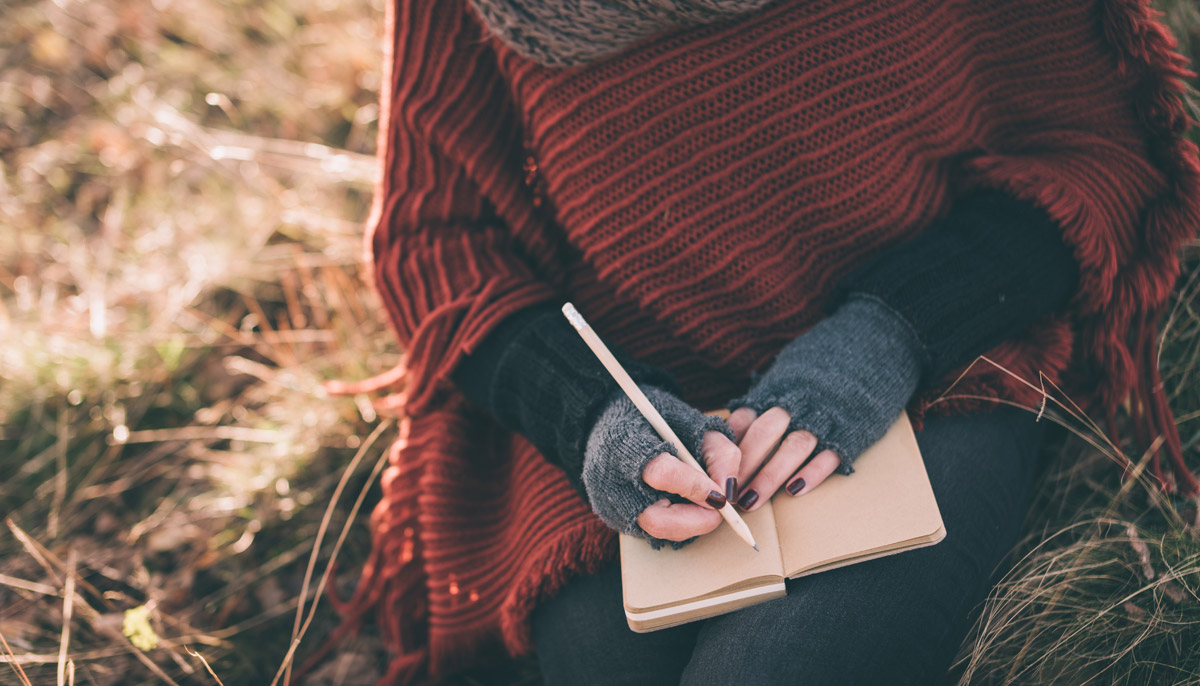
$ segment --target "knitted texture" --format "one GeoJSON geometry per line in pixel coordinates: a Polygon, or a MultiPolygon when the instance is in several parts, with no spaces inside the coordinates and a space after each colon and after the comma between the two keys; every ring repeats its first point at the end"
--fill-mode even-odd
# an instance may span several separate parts
{"type": "Polygon", "coordinates": [[[469,0],[490,31],[517,52],[546,66],[561,67],[582,65],[613,54],[654,34],[695,24],[715,22],[759,9],[771,0],[620,0],[600,2],[581,0],[469,0]]]}
{"type": "MultiPolygon", "coordinates": [[[[468,355],[451,376],[459,387],[503,427],[521,433],[550,461],[560,466],[574,487],[583,495],[583,485],[580,481],[587,437],[614,392],[621,393],[620,386],[552,301],[526,308],[505,319],[487,338],[481,348],[485,355],[468,355]]],[[[657,385],[678,394],[682,390],[666,371],[633,358],[619,346],[607,345],[610,351],[635,382],[657,385]]]]}
{"type": "MultiPolygon", "coordinates": [[[[822,439],[815,452],[829,447],[841,457],[840,474],[852,473],[851,463],[892,424],[913,392],[913,377],[936,378],[1062,306],[1072,292],[1077,267],[1054,222],[1033,206],[995,191],[983,191],[957,200],[950,214],[911,241],[884,251],[838,284],[856,299],[785,347],[768,373],[747,395],[726,405],[731,411],[743,405],[761,412],[779,404],[792,415],[791,430],[806,429],[822,439]],[[914,313],[903,320],[896,310],[914,313]]],[[[548,302],[527,307],[505,318],[452,373],[453,380],[468,397],[535,444],[547,459],[563,467],[572,484],[579,488],[583,459],[574,455],[595,422],[595,406],[608,401],[600,390],[584,391],[584,386],[603,382],[620,392],[576,333],[566,326],[559,305],[548,302]],[[547,354],[540,342],[553,339],[559,348],[579,349],[570,356],[547,354]],[[496,389],[498,377],[511,381],[496,389]]],[[[636,515],[653,501],[655,492],[638,477],[646,461],[663,450],[627,451],[628,471],[607,476],[604,498],[613,514],[590,499],[593,510],[614,529],[646,537],[635,524],[636,515]]],[[[595,428],[599,434],[647,432],[641,442],[655,443],[655,436],[627,398],[622,406],[641,427],[595,428]]],[[[609,347],[635,379],[646,379],[648,365],[629,359],[622,349],[609,347]]],[[[605,412],[610,424],[625,416],[615,407],[605,412]]]]}
{"type": "Polygon", "coordinates": [[[833,301],[838,302],[842,293],[867,293],[886,303],[915,329],[930,358],[923,378],[937,379],[994,347],[1067,302],[1076,289],[1078,268],[1055,222],[1040,208],[995,191],[982,191],[956,201],[954,210],[915,239],[875,256],[839,282],[833,301]]]}
{"type": "Polygon", "coordinates": [[[827,449],[835,452],[842,459],[837,471],[846,475],[853,471],[851,464],[864,450],[880,438],[902,412],[917,387],[928,356],[915,331],[900,315],[875,297],[854,294],[836,312],[784,347],[764,374],[747,393],[725,403],[730,411],[749,406],[760,414],[775,406],[781,407],[790,414],[789,431],[806,430],[819,439],[814,453],[827,449]]]}
{"type": "MultiPolygon", "coordinates": [[[[976,365],[946,394],[956,369],[919,394],[912,413],[967,411],[976,395],[1036,405],[1051,381],[1111,421],[1127,394],[1146,445],[1159,434],[1180,490],[1195,492],[1155,365],[1154,327],[1180,271],[1176,251],[1200,224],[1200,167],[1195,146],[1182,135],[1192,122],[1179,98],[1186,70],[1172,39],[1140,0],[917,2],[779,1],[738,19],[662,34],[589,67],[557,71],[528,60],[490,34],[466,0],[397,0],[389,6],[386,69],[381,101],[379,186],[366,240],[376,286],[405,356],[396,380],[403,419],[372,522],[375,548],[355,596],[341,606],[349,627],[375,609],[385,642],[396,656],[385,679],[398,684],[468,665],[484,646],[499,640],[511,653],[531,652],[528,613],[572,576],[596,569],[616,554],[615,533],[594,514],[561,472],[524,438],[488,423],[449,379],[450,372],[506,316],[536,302],[570,300],[604,340],[672,374],[691,406],[706,411],[747,388],[750,375],[818,320],[836,281],[881,251],[915,237],[948,213],[954,199],[976,188],[998,188],[1044,209],[1060,226],[1081,271],[1070,307],[986,352],[991,363],[976,365]]],[[[1165,477],[1156,452],[1150,470],[1165,477]]]]}
{"type": "MultiPolygon", "coordinates": [[[[624,392],[618,389],[600,416],[588,438],[582,474],[592,508],[600,518],[614,530],[647,539],[655,550],[670,542],[648,535],[635,520],[643,510],[663,498],[676,502],[689,502],[681,496],[650,487],[642,478],[642,470],[651,459],[664,452],[679,458],[679,454],[672,442],[663,440],[624,392]]],[[[703,414],[666,390],[639,384],[648,399],[692,455],[703,466],[707,466],[701,451],[702,438],[707,431],[717,431],[736,442],[735,434],[722,418],[703,414]]],[[[670,544],[677,550],[695,537],[670,544]]]]}

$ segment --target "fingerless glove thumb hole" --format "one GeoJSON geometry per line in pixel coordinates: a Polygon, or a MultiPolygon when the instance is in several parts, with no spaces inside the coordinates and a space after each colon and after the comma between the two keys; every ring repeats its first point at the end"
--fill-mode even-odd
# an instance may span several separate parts
{"type": "Polygon", "coordinates": [[[586,442],[581,478],[592,510],[611,528],[620,532],[645,538],[651,537],[637,526],[637,518],[646,507],[669,495],[646,484],[642,478],[642,470],[653,457],[664,452],[675,455],[675,449],[670,443],[657,437],[649,424],[627,397],[623,394],[613,397],[609,404],[601,413],[586,442]]]}
{"type": "MultiPolygon", "coordinates": [[[[612,396],[589,436],[585,454],[583,481],[593,510],[610,528],[645,539],[656,549],[667,543],[678,549],[696,538],[675,542],[655,538],[642,529],[636,520],[646,508],[664,498],[673,504],[690,503],[686,497],[654,488],[645,482],[642,473],[646,465],[659,454],[667,453],[679,459],[679,452],[671,441],[664,440],[622,390],[612,396]]],[[[706,430],[718,430],[733,440],[733,432],[720,416],[709,416],[692,407],[668,390],[646,384],[637,384],[676,435],[698,460],[702,460],[701,445],[706,430]]]]}

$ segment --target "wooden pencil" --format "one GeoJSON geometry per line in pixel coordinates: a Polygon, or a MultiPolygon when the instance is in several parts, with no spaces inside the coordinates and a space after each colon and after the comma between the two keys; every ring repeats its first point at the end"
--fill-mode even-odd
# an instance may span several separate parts
{"type": "MultiPolygon", "coordinates": [[[[671,442],[676,448],[682,461],[703,473],[707,474],[704,469],[692,455],[638,386],[611,353],[608,348],[572,304],[568,302],[562,306],[562,311],[571,324],[582,337],[633,403],[663,439],[671,442]]],[[[727,502],[719,511],[723,518],[734,530],[738,536],[757,551],[758,547],[747,525],[736,511],[732,502],[727,502]]]]}

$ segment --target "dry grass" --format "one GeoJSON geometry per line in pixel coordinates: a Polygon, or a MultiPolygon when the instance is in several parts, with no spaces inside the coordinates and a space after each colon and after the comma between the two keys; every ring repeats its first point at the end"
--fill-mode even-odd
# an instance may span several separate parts
{"type": "MultiPolygon", "coordinates": [[[[374,472],[394,425],[364,397],[329,397],[321,382],[368,377],[397,363],[399,355],[359,271],[360,236],[372,182],[382,0],[193,1],[35,0],[0,7],[0,360],[0,571],[0,684],[270,684],[300,630],[299,662],[330,630],[334,613],[315,599],[326,582],[346,590],[367,550],[364,514],[376,497],[374,472]]],[[[1012,571],[993,595],[961,656],[962,683],[1190,683],[1200,681],[1200,556],[1194,503],[1163,502],[1138,482],[1122,489],[1106,452],[1073,438],[1057,444],[1012,571]]],[[[1200,312],[1200,246],[1193,246],[1163,349],[1164,375],[1189,453],[1200,443],[1200,312]]],[[[385,657],[369,626],[301,682],[313,684],[373,684],[385,657]]],[[[1200,11],[1191,1],[1160,2],[1186,50],[1200,45],[1200,11]]],[[[538,683],[530,662],[499,662],[460,683],[538,683]]]]}
{"type": "MultiPolygon", "coordinates": [[[[364,377],[399,359],[359,273],[360,237],[372,184],[381,7],[363,3],[110,2],[35,2],[6,9],[0,35],[0,327],[7,342],[0,355],[0,507],[13,527],[0,536],[0,629],[16,661],[34,683],[57,682],[72,672],[80,683],[213,683],[213,673],[229,684],[268,683],[286,653],[299,600],[314,597],[319,585],[301,588],[319,527],[333,525],[319,556],[318,580],[356,495],[365,489],[386,441],[365,441],[373,426],[390,431],[365,398],[330,398],[321,385],[327,379],[364,377]],[[141,647],[127,638],[126,611],[146,608],[141,647]],[[344,496],[326,513],[333,491],[345,473],[344,496]],[[358,449],[365,451],[359,469],[343,471],[358,449]],[[68,635],[61,618],[70,609],[76,618],[68,635]],[[77,579],[77,593],[63,590],[68,579],[77,579]]],[[[343,683],[371,683],[382,654],[370,638],[350,642],[342,653],[343,683]]],[[[366,529],[357,525],[344,545],[341,568],[352,569],[366,552],[366,529]]],[[[320,638],[333,619],[327,607],[318,607],[308,638],[320,638]]],[[[0,682],[21,678],[1,664],[0,682]]]]}
{"type": "MultiPolygon", "coordinates": [[[[1128,460],[1091,428],[1087,419],[1060,406],[1046,415],[1076,434],[1069,440],[1058,439],[1046,447],[1053,462],[1043,476],[1035,504],[1028,515],[1025,537],[1012,553],[1013,564],[988,599],[954,666],[959,684],[1200,684],[1200,654],[1194,649],[1200,639],[1200,521],[1195,500],[1176,499],[1157,492],[1147,471],[1148,452],[1135,465],[1130,479],[1122,479],[1119,467],[1128,460]]],[[[1187,337],[1194,338],[1200,331],[1193,323],[1187,337]]]]}

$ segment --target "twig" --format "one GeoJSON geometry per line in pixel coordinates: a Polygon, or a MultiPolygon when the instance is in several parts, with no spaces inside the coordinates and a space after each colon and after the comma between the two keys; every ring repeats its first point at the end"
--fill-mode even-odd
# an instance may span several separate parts
{"type": "Polygon", "coordinates": [[[59,591],[52,586],[0,574],[0,584],[45,595],[50,595],[55,596],[59,595],[59,591]]]}
{"type": "Polygon", "coordinates": [[[300,598],[297,596],[265,610],[257,615],[228,626],[222,629],[211,632],[211,636],[221,640],[230,638],[282,615],[292,610],[292,608],[300,602],[300,598]]]}
{"type": "Polygon", "coordinates": [[[133,645],[123,633],[118,631],[114,634],[110,632],[110,635],[119,636],[133,651],[134,656],[157,676],[165,681],[172,686],[179,686],[179,684],[172,679],[138,647],[133,645]]]}
{"type": "Polygon", "coordinates": [[[66,583],[64,590],[64,605],[62,621],[62,625],[57,674],[57,686],[65,686],[66,676],[67,655],[70,637],[70,629],[73,612],[75,594],[77,557],[75,549],[71,548],[68,554],[68,567],[66,583]]]}
{"type": "MultiPolygon", "coordinates": [[[[56,471],[54,481],[54,493],[48,516],[47,527],[47,533],[50,539],[58,538],[61,513],[65,499],[68,484],[67,469],[67,455],[70,435],[68,421],[69,411],[64,409],[58,416],[57,439],[55,443],[55,451],[56,471]]],[[[59,686],[62,686],[62,679],[60,675],[59,686]]]]}
{"type": "MultiPolygon", "coordinates": [[[[56,569],[64,569],[65,565],[60,559],[30,536],[23,530],[9,517],[5,521],[10,530],[26,550],[42,567],[51,578],[55,585],[61,585],[65,582],[60,577],[56,569]]],[[[83,579],[77,579],[77,584],[89,593],[105,602],[111,610],[111,605],[100,591],[83,579]]]]}
{"type": "Polygon", "coordinates": [[[364,502],[371,485],[379,475],[388,461],[388,455],[385,451],[379,458],[350,511],[331,553],[330,558],[318,587],[310,610],[300,634],[292,648],[296,648],[316,616],[316,609],[332,574],[339,553],[364,502]]]}
{"type": "Polygon", "coordinates": [[[321,176],[349,183],[366,184],[374,183],[378,175],[378,163],[375,157],[314,143],[264,137],[201,126],[164,101],[158,100],[144,107],[156,125],[167,133],[171,143],[203,153],[213,160],[253,161],[258,163],[321,176]]]}
{"type": "Polygon", "coordinates": [[[11,648],[4,637],[2,632],[0,632],[0,643],[2,643],[9,662],[24,686],[33,686],[17,660],[11,648]]]}
{"type": "MultiPolygon", "coordinates": [[[[78,592],[72,591],[80,608],[81,614],[95,630],[122,643],[132,650],[134,656],[157,676],[172,686],[180,686],[172,679],[152,660],[139,648],[131,643],[121,630],[108,627],[97,621],[100,615],[78,592]]],[[[11,518],[7,518],[5,522],[29,554],[38,562],[57,584],[63,583],[56,572],[50,558],[61,567],[62,563],[15,524],[11,518]]],[[[98,591],[82,580],[76,581],[98,597],[102,597],[98,591]]]]}
{"type": "MultiPolygon", "coordinates": [[[[0,655],[0,663],[37,664],[47,664],[56,663],[58,658],[57,653],[23,653],[19,655],[0,655]]],[[[101,660],[129,654],[130,650],[107,648],[75,653],[68,663],[101,660]]]]}
{"type": "MultiPolygon", "coordinates": [[[[1044,402],[1047,398],[1070,416],[1089,427],[1095,434],[1109,444],[1112,454],[1124,457],[1120,447],[1113,443],[1097,423],[1093,420],[1066,394],[1055,384],[1040,374],[1042,385],[1039,387],[1000,364],[981,354],[935,399],[929,405],[933,405],[957,397],[971,397],[964,395],[949,396],[950,392],[974,367],[977,362],[985,362],[1032,390],[1041,394],[1044,402]],[[1046,392],[1044,383],[1049,383],[1052,388],[1064,397],[1069,406],[1046,392]]],[[[990,397],[981,399],[993,400],[990,397]]]]}
{"type": "Polygon", "coordinates": [[[276,686],[282,676],[286,685],[290,683],[291,668],[295,651],[314,616],[321,592],[324,588],[334,561],[347,532],[362,501],[363,496],[386,460],[386,451],[377,464],[349,515],[346,524],[331,554],[330,562],[327,566],[320,582],[317,594],[314,598],[307,620],[301,624],[304,610],[304,599],[307,595],[324,535],[332,518],[333,512],[342,492],[348,483],[351,475],[381,434],[393,424],[392,419],[380,423],[363,444],[345,470],[331,497],[319,528],[302,585],[300,595],[301,601],[298,606],[294,623],[292,640],[289,649],[270,686],[276,686]]]}
{"type": "Polygon", "coordinates": [[[142,430],[130,432],[124,444],[175,441],[212,440],[230,440],[274,444],[280,441],[279,432],[273,430],[231,426],[188,426],[179,428],[142,430]]]}
{"type": "Polygon", "coordinates": [[[187,653],[199,659],[207,670],[217,683],[220,686],[225,686],[221,680],[215,673],[205,658],[199,653],[195,651],[189,646],[184,646],[187,653]]]}

